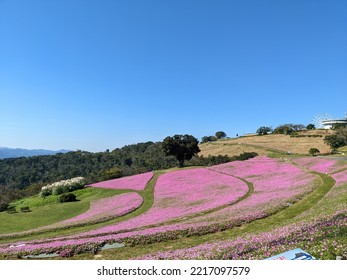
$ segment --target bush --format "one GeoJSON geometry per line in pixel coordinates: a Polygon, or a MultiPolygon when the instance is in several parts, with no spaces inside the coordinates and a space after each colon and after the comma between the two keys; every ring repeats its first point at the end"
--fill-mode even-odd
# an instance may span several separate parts
{"type": "Polygon", "coordinates": [[[68,188],[66,187],[61,186],[57,186],[57,187],[52,188],[52,195],[61,195],[61,194],[69,192],[68,188]]]}
{"type": "Polygon", "coordinates": [[[8,203],[2,202],[0,202],[0,212],[5,211],[8,207],[8,203]]]}
{"type": "Polygon", "coordinates": [[[60,203],[71,202],[77,201],[76,196],[75,194],[71,193],[66,193],[62,194],[59,198],[59,201],[60,203]]]}
{"type": "Polygon", "coordinates": [[[42,189],[41,193],[41,197],[44,198],[50,195],[52,195],[52,189],[42,189]]]}
{"type": "Polygon", "coordinates": [[[74,191],[78,189],[82,189],[84,187],[85,181],[83,177],[76,177],[71,179],[59,181],[49,185],[47,185],[41,188],[41,195],[43,198],[50,195],[60,195],[60,194],[69,192],[74,191]]]}
{"type": "Polygon", "coordinates": [[[317,155],[317,154],[321,152],[316,148],[310,148],[309,150],[309,154],[313,156],[317,155]]]}

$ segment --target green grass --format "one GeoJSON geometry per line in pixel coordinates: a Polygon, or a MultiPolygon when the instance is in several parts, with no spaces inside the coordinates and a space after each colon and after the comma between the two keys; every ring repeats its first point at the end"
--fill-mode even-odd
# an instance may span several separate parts
{"type": "Polygon", "coordinates": [[[88,210],[91,201],[97,199],[114,195],[121,193],[121,191],[106,189],[86,188],[74,192],[79,201],[67,203],[58,203],[58,196],[53,195],[43,198],[38,195],[11,203],[11,206],[16,207],[17,213],[10,214],[6,212],[0,212],[0,234],[4,234],[29,230],[35,228],[52,224],[56,222],[71,218],[88,210]],[[20,210],[21,207],[29,207],[31,211],[22,213],[20,210]]]}
{"type": "MultiPolygon", "coordinates": [[[[56,220],[46,217],[42,220],[46,222],[43,224],[35,220],[41,219],[41,215],[43,216],[47,215],[47,211],[54,212],[56,208],[64,204],[58,204],[54,199],[46,201],[47,205],[42,205],[41,198],[33,197],[20,201],[16,202],[16,205],[20,205],[20,207],[41,204],[35,211],[31,211],[37,213],[36,219],[33,216],[27,216],[28,213],[23,213],[9,214],[5,212],[0,213],[0,219],[2,219],[2,214],[5,218],[4,223],[1,221],[0,233],[6,233],[17,232],[37,227],[39,226],[51,224],[54,222],[67,219],[82,213],[88,209],[90,201],[100,198],[127,192],[130,190],[116,190],[97,188],[88,188],[74,192],[81,201],[87,204],[87,208],[81,209],[70,209],[70,213],[67,217],[60,213],[56,215],[56,220]],[[26,219],[27,227],[20,226],[20,222],[14,222],[14,215],[18,215],[26,219]],[[5,230],[1,228],[4,225],[5,230]],[[44,209],[47,209],[45,214],[44,209]]],[[[137,191],[143,198],[144,201],[142,205],[134,211],[126,215],[104,222],[93,224],[68,228],[56,229],[53,231],[44,231],[28,235],[28,234],[17,235],[14,237],[4,238],[0,239],[0,243],[7,242],[10,240],[14,242],[20,240],[27,240],[60,236],[70,235],[112,224],[133,218],[147,211],[152,207],[154,200],[154,187],[159,176],[168,170],[164,170],[162,171],[156,171],[154,176],[148,183],[144,191],[137,191]]],[[[72,203],[65,203],[67,206],[75,204],[77,206],[78,202],[72,203]]]]}

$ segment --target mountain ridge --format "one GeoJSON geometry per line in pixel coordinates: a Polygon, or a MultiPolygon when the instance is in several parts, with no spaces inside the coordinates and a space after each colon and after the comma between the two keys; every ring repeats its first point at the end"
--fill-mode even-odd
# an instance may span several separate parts
{"type": "Polygon", "coordinates": [[[0,147],[0,159],[10,158],[27,157],[45,155],[53,155],[59,153],[63,153],[70,152],[70,150],[62,149],[54,151],[55,150],[37,149],[28,149],[18,148],[0,147]]]}

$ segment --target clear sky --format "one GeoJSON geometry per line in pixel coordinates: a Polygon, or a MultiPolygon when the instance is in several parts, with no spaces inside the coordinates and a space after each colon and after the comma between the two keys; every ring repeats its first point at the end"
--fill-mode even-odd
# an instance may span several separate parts
{"type": "Polygon", "coordinates": [[[311,123],[314,115],[327,113],[335,117],[344,117],[347,107],[347,0],[340,0],[175,0],[29,0],[0,0],[0,146],[13,147],[102,151],[140,142],[161,140],[167,136],[177,134],[192,134],[200,140],[203,135],[212,135],[219,130],[225,131],[228,136],[252,132],[262,125],[275,127],[285,123],[311,123]]]}

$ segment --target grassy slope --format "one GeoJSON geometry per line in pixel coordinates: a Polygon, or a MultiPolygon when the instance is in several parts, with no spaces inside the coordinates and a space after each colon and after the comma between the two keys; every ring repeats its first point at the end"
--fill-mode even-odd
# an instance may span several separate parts
{"type": "Polygon", "coordinates": [[[11,205],[16,207],[18,213],[11,214],[4,212],[0,212],[1,227],[0,228],[0,234],[22,231],[47,225],[73,217],[82,213],[89,209],[90,203],[93,200],[122,193],[119,191],[105,189],[87,188],[86,189],[74,191],[79,201],[71,203],[58,203],[58,196],[49,196],[44,199],[38,195],[17,201],[11,204],[11,205]],[[20,207],[27,207],[31,208],[31,212],[20,212],[20,207]]]}
{"type": "MultiPolygon", "coordinates": [[[[303,199],[291,206],[271,216],[228,230],[202,236],[184,237],[177,240],[172,240],[164,242],[152,244],[137,246],[130,248],[128,247],[103,251],[98,255],[103,259],[127,259],[136,257],[153,252],[190,247],[207,242],[213,242],[219,240],[224,240],[233,238],[243,234],[263,232],[282,225],[288,224],[297,220],[303,220],[314,217],[319,213],[321,213],[322,205],[327,205],[323,211],[334,211],[334,205],[336,205],[336,201],[327,195],[334,185],[335,181],[330,176],[312,172],[321,178],[321,185],[310,194],[303,199]]],[[[153,205],[153,193],[155,183],[159,175],[168,171],[159,171],[148,184],[145,190],[142,194],[146,201],[141,208],[132,213],[126,218],[130,218],[146,211],[153,205]]],[[[82,254],[72,257],[75,259],[93,259],[95,255],[89,254],[82,254]]],[[[72,229],[53,233],[51,235],[69,234],[75,231],[80,231],[81,229],[72,229]]],[[[339,200],[342,204],[347,198],[347,192],[344,190],[343,195],[339,195],[339,200]]],[[[39,236],[35,236],[35,238],[51,236],[50,232],[39,236]]],[[[115,223],[114,219],[111,223],[115,223]]],[[[93,225],[90,228],[97,226],[93,225]]],[[[89,229],[89,227],[83,229],[89,229]]]]}
{"type": "MultiPolygon", "coordinates": [[[[78,205],[79,202],[62,204],[56,202],[57,197],[46,198],[47,202],[47,205],[42,205],[42,199],[35,196],[35,197],[24,199],[15,203],[18,205],[31,207],[34,205],[41,204],[41,207],[35,208],[31,208],[34,210],[30,213],[23,213],[9,214],[5,212],[0,213],[0,219],[4,216],[4,223],[1,219],[0,235],[2,233],[7,233],[18,232],[44,225],[52,224],[54,222],[64,220],[84,212],[89,208],[89,201],[130,191],[128,190],[117,190],[97,188],[88,188],[77,192],[84,193],[84,197],[79,196],[84,206],[83,211],[81,205],[78,205]],[[57,214],[54,220],[47,216],[47,211],[52,212],[57,212],[63,205],[69,206],[64,214],[61,215],[57,214]],[[13,220],[13,215],[20,217],[17,223],[13,220]],[[25,225],[20,224],[25,218],[26,220],[25,225]],[[89,192],[95,195],[88,195],[89,192]],[[30,216],[27,214],[33,214],[30,216]]],[[[0,238],[0,243],[11,241],[26,240],[59,236],[69,235],[89,230],[130,219],[147,211],[152,207],[154,199],[154,187],[160,174],[178,169],[174,168],[163,171],[156,171],[154,176],[149,182],[144,191],[136,191],[143,197],[144,201],[143,204],[136,210],[126,215],[101,223],[73,227],[65,229],[56,229],[53,231],[44,231],[28,235],[27,234],[21,235],[20,234],[10,238],[0,238]]]]}
{"type": "Polygon", "coordinates": [[[291,137],[287,135],[276,134],[261,136],[252,136],[229,139],[225,139],[209,143],[205,143],[200,145],[201,152],[198,154],[203,156],[214,155],[238,155],[244,152],[256,152],[260,155],[267,155],[275,153],[285,153],[289,151],[294,154],[308,154],[308,150],[313,147],[319,149],[321,153],[326,153],[330,152],[330,147],[326,144],[324,142],[324,136],[333,133],[329,130],[315,130],[298,133],[300,135],[322,135],[323,137],[291,137]]]}

